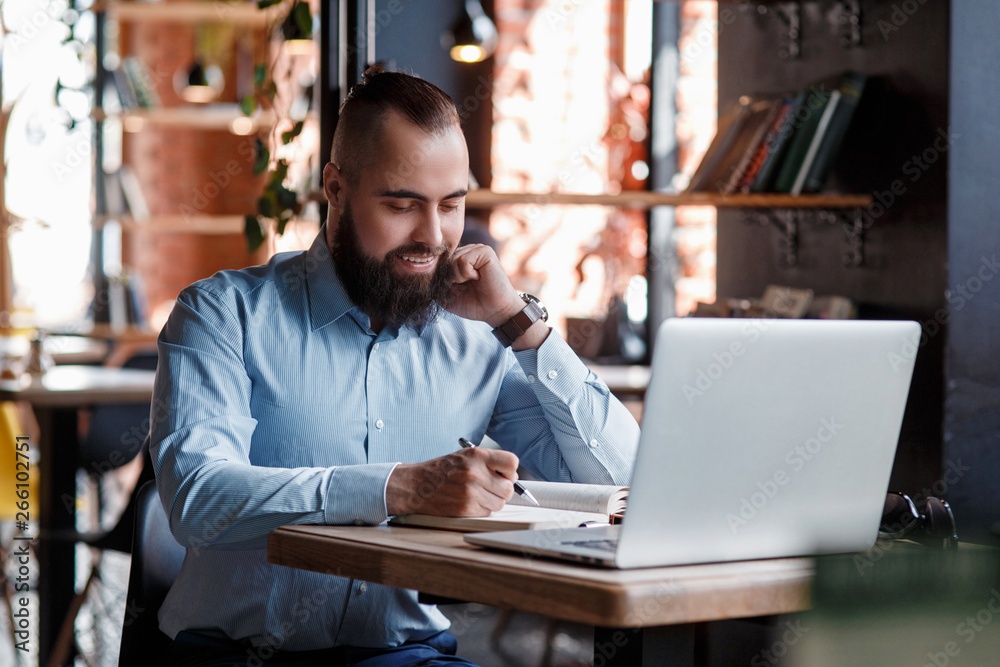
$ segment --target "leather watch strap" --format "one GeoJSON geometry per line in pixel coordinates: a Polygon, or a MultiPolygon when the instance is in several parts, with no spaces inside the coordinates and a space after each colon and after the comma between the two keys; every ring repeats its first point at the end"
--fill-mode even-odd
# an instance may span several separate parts
{"type": "Polygon", "coordinates": [[[493,330],[493,334],[503,346],[508,347],[530,327],[536,321],[543,318],[543,311],[541,307],[533,301],[528,301],[523,309],[506,322],[493,330]]]}

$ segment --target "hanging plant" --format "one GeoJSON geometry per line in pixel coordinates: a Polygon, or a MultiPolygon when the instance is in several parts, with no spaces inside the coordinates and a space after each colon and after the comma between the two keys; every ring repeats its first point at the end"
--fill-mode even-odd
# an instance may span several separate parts
{"type": "MultiPolygon", "coordinates": [[[[272,154],[266,143],[257,138],[256,143],[256,159],[253,172],[259,175],[269,170],[265,186],[258,199],[256,213],[246,214],[244,233],[249,251],[253,252],[263,244],[265,225],[269,222],[274,224],[276,234],[283,235],[287,225],[301,210],[301,205],[295,192],[286,186],[290,164],[283,158],[272,161],[272,154]]],[[[273,60],[270,66],[257,65],[255,69],[254,94],[246,96],[240,103],[241,110],[247,117],[263,106],[273,108],[278,91],[274,70],[277,62],[273,60]]],[[[282,42],[312,39],[312,15],[308,3],[295,0],[281,23],[280,30],[282,42]]],[[[300,135],[304,127],[304,121],[299,120],[280,134],[280,146],[288,146],[300,135]]],[[[262,9],[279,4],[284,0],[258,0],[258,7],[262,9]]]]}

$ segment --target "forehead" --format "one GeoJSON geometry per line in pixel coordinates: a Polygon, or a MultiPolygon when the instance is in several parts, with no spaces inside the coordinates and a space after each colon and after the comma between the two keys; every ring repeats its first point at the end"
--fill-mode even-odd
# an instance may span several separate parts
{"type": "Polygon", "coordinates": [[[394,112],[388,112],[378,130],[377,155],[362,172],[360,189],[395,190],[403,188],[431,196],[445,194],[466,188],[468,184],[468,150],[463,134],[457,125],[438,132],[429,132],[404,119],[394,112]]]}

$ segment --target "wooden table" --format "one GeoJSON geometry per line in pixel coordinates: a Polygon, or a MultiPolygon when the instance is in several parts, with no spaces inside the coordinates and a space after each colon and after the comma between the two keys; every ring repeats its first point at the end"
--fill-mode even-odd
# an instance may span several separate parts
{"type": "Polygon", "coordinates": [[[625,396],[644,397],[649,383],[651,372],[649,366],[633,365],[610,365],[588,364],[588,368],[594,372],[608,387],[611,392],[620,398],[625,396]]]}
{"type": "Polygon", "coordinates": [[[613,570],[480,549],[464,542],[461,533],[402,527],[285,526],[271,533],[268,549],[268,562],[421,591],[428,594],[541,614],[550,617],[595,625],[595,665],[670,665],[693,664],[694,623],[796,612],[806,609],[813,567],[810,559],[781,559],[629,570],[613,570]]]}
{"type": "MultiPolygon", "coordinates": [[[[76,528],[75,498],[78,437],[78,409],[104,403],[150,403],[155,372],[144,370],[69,365],[52,367],[41,379],[0,381],[0,400],[30,402],[35,413],[40,432],[38,471],[31,472],[39,475],[39,507],[30,508],[32,518],[37,517],[42,532],[72,530],[76,528]]],[[[74,544],[41,539],[38,544],[39,648],[39,664],[44,665],[74,594],[75,576],[74,544]]]]}
{"type": "MultiPolygon", "coordinates": [[[[99,364],[107,357],[110,351],[110,346],[106,341],[79,336],[63,335],[48,335],[43,340],[43,349],[50,354],[55,364],[99,364]]],[[[22,336],[0,337],[0,354],[8,354],[23,358],[29,353],[30,345],[28,338],[22,336]]]]}

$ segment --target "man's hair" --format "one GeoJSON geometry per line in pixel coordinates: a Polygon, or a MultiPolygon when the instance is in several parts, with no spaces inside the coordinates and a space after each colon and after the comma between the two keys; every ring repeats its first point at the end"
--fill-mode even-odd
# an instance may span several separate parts
{"type": "Polygon", "coordinates": [[[385,71],[380,64],[369,66],[363,75],[361,82],[352,87],[342,105],[334,137],[331,159],[344,176],[351,187],[357,187],[362,171],[377,160],[381,147],[380,136],[387,112],[394,111],[418,127],[435,134],[461,126],[456,106],[449,96],[428,81],[406,74],[385,71]]]}

